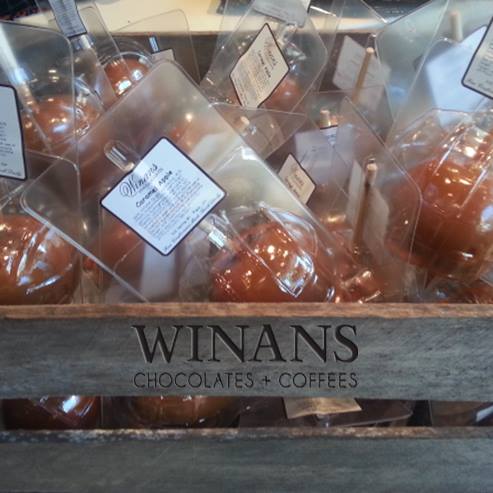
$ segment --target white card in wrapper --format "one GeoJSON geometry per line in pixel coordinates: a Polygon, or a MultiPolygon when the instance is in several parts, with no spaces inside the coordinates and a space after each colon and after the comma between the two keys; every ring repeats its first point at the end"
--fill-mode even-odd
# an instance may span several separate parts
{"type": "Polygon", "coordinates": [[[267,22],[260,31],[246,52],[241,56],[230,74],[230,78],[239,100],[242,106],[256,108],[265,102],[277,88],[289,72],[289,66],[282,53],[267,22]]]}
{"type": "Polygon", "coordinates": [[[279,176],[289,189],[305,204],[308,202],[316,187],[316,185],[309,175],[291,153],[287,158],[280,171],[279,172],[279,176]]]}
{"type": "Polygon", "coordinates": [[[22,180],[26,179],[26,169],[20,113],[16,92],[14,88],[9,86],[0,85],[0,176],[2,177],[22,180]]]}
{"type": "MultiPolygon", "coordinates": [[[[333,83],[340,89],[344,91],[350,92],[354,90],[366,53],[365,48],[351,38],[347,34],[344,38],[333,79],[333,83]]],[[[361,100],[361,104],[372,110],[377,108],[383,94],[386,82],[390,74],[390,68],[384,65],[374,56],[372,56],[363,86],[363,90],[360,96],[361,100]]]]}
{"type": "Polygon", "coordinates": [[[463,78],[462,82],[464,86],[493,100],[493,19],[489,25],[475,53],[463,78]]]}
{"type": "Polygon", "coordinates": [[[123,178],[101,201],[102,206],[128,226],[150,245],[163,255],[169,255],[184,238],[193,230],[226,195],[224,191],[197,165],[192,161],[167,139],[162,139],[151,149],[133,171],[123,178]]]}

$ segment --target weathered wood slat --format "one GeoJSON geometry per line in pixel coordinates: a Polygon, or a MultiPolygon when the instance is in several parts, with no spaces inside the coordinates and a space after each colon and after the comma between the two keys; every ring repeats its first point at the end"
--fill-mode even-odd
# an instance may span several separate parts
{"type": "Polygon", "coordinates": [[[492,330],[493,306],[431,305],[405,305],[249,304],[142,304],[113,306],[0,307],[0,398],[42,395],[61,395],[69,393],[116,395],[159,394],[326,395],[356,396],[362,398],[388,398],[458,400],[493,400],[493,334],[492,330]],[[144,326],[143,333],[151,350],[159,326],[169,348],[176,332],[176,344],[169,364],[158,350],[152,364],[145,361],[135,325],[144,326]],[[218,326],[239,348],[244,331],[243,363],[218,334],[213,334],[218,326]],[[349,347],[336,338],[336,328],[341,326],[341,334],[358,346],[358,355],[353,362],[337,361],[356,356],[349,347]],[[301,327],[327,357],[326,363],[297,331],[296,326],[301,327]],[[198,344],[194,362],[191,328],[197,325],[198,344]],[[153,374],[162,377],[162,386],[152,387],[153,374]],[[280,352],[276,355],[269,337],[273,338],[280,352]],[[265,332],[265,325],[272,329],[271,335],[265,332]],[[211,353],[215,337],[216,354],[211,353]],[[327,335],[326,347],[323,340],[324,330],[327,335]],[[258,348],[259,342],[269,347],[258,348]],[[294,346],[298,338],[298,354],[294,346]],[[287,361],[271,361],[277,357],[287,361]],[[218,372],[222,385],[217,384],[218,372]],[[151,377],[151,388],[146,384],[151,377]]]}
{"type": "Polygon", "coordinates": [[[493,453],[493,430],[485,428],[447,429],[428,429],[424,428],[388,429],[371,428],[367,429],[311,429],[132,431],[113,432],[109,431],[50,433],[0,433],[0,492],[27,491],[117,493],[138,491],[144,493],[168,491],[193,492],[233,491],[278,492],[322,492],[330,491],[415,493],[416,491],[458,493],[493,491],[493,475],[491,471],[491,457],[493,453]]]}

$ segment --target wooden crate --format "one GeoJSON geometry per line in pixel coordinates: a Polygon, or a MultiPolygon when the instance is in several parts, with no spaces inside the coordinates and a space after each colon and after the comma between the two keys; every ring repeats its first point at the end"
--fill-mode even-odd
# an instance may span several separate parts
{"type": "MultiPolygon", "coordinates": [[[[431,305],[223,304],[144,304],[109,306],[0,307],[0,397],[19,397],[76,393],[90,395],[189,394],[357,396],[361,398],[390,398],[460,400],[493,400],[492,306],[431,305]],[[228,372],[252,372],[256,385],[249,389],[138,388],[134,384],[134,374],[141,372],[228,372]],[[278,375],[289,373],[355,373],[358,385],[345,388],[284,388],[279,385],[278,375]],[[150,343],[159,326],[167,342],[178,326],[176,344],[169,364],[159,353],[151,364],[146,362],[136,327],[142,327],[150,343]],[[198,359],[211,359],[211,338],[216,337],[215,361],[191,361],[190,326],[198,327],[198,359]],[[252,361],[261,333],[268,333],[284,360],[272,361],[275,351],[264,347],[252,361]],[[357,348],[357,357],[350,362],[356,352],[335,339],[335,333],[346,335],[357,348]],[[240,325],[244,327],[244,355],[233,352],[223,340],[242,346],[240,325]],[[316,351],[324,346],[323,333],[327,333],[326,351],[316,351]],[[298,355],[293,347],[298,337],[298,355]]],[[[493,475],[490,467],[493,450],[492,428],[277,428],[260,429],[146,430],[59,432],[0,432],[0,492],[76,492],[249,491],[378,491],[493,492],[493,475]]]]}

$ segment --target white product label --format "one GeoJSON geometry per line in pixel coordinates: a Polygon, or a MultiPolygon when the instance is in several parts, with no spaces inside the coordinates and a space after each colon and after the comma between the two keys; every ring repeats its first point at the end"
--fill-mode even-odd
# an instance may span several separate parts
{"type": "Polygon", "coordinates": [[[293,156],[290,154],[287,158],[280,171],[279,172],[279,176],[289,189],[305,204],[307,203],[315,189],[316,185],[308,174],[293,156]]]}
{"type": "Polygon", "coordinates": [[[117,217],[163,255],[169,255],[174,249],[205,217],[225,196],[225,192],[202,170],[168,140],[163,139],[151,149],[134,170],[118,183],[102,200],[102,206],[117,217]]]}
{"type": "Polygon", "coordinates": [[[69,38],[78,36],[88,33],[81,18],[78,9],[74,0],[48,0],[53,12],[58,25],[63,34],[69,38]]]}
{"type": "Polygon", "coordinates": [[[489,406],[487,407],[482,409],[477,412],[476,417],[476,423],[477,423],[489,417],[493,414],[493,406],[489,406]]]}
{"type": "Polygon", "coordinates": [[[285,409],[287,418],[292,419],[313,415],[322,416],[333,414],[338,414],[361,411],[361,408],[355,400],[350,398],[345,399],[325,398],[284,398],[285,409]]]}
{"type": "Polygon", "coordinates": [[[363,212],[365,214],[363,228],[363,239],[368,249],[375,255],[380,255],[385,240],[390,212],[390,209],[385,199],[377,188],[373,187],[367,192],[365,190],[366,179],[363,170],[359,164],[355,162],[353,165],[348,191],[349,199],[346,211],[348,220],[353,227],[356,226],[364,198],[365,193],[368,193],[368,197],[366,205],[363,212]]]}
{"type": "MultiPolygon", "coordinates": [[[[352,92],[356,85],[366,54],[366,50],[349,36],[345,35],[333,79],[333,83],[340,89],[348,92],[352,92]]],[[[385,84],[390,74],[390,68],[384,65],[374,56],[372,56],[359,97],[359,103],[371,109],[376,109],[381,99],[384,90],[385,84]]]]}
{"type": "Polygon", "coordinates": [[[230,74],[230,78],[242,106],[257,108],[268,99],[289,72],[289,67],[280,49],[268,24],[265,24],[256,37],[248,49],[240,58],[230,74]]]}
{"type": "Polygon", "coordinates": [[[485,34],[476,51],[464,76],[462,81],[463,85],[489,98],[493,98],[493,21],[491,21],[485,34]]]}
{"type": "Polygon", "coordinates": [[[307,17],[307,12],[312,0],[254,0],[253,9],[260,13],[280,20],[289,24],[295,24],[301,27],[305,24],[307,17]]]}
{"type": "Polygon", "coordinates": [[[338,127],[339,126],[335,125],[330,127],[320,129],[322,133],[327,139],[328,141],[331,146],[335,146],[337,134],[338,127]]]}
{"type": "Polygon", "coordinates": [[[15,90],[13,87],[0,85],[0,92],[0,176],[22,180],[26,179],[26,166],[24,154],[20,114],[15,90]]]}

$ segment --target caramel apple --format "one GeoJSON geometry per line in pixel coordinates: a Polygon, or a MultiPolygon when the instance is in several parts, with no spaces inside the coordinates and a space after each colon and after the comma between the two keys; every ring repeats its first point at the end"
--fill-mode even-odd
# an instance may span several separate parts
{"type": "Polygon", "coordinates": [[[206,397],[200,396],[196,397],[187,396],[183,397],[136,397],[128,399],[127,405],[132,420],[135,420],[135,424],[142,426],[152,426],[156,427],[165,426],[196,426],[202,424],[215,424],[221,417],[225,417],[231,410],[237,400],[229,397],[206,397]]]}
{"type": "Polygon", "coordinates": [[[75,103],[75,116],[72,97],[67,96],[54,96],[42,100],[30,107],[30,112],[23,111],[22,116],[23,129],[25,145],[28,149],[38,151],[52,151],[61,155],[69,146],[75,144],[75,138],[84,135],[102,113],[101,107],[93,99],[85,97],[78,98],[75,103]],[[76,126],[74,127],[74,116],[76,126]]]}
{"type": "Polygon", "coordinates": [[[122,53],[122,57],[111,60],[105,65],[105,72],[116,95],[120,97],[136,83],[142,79],[149,71],[151,67],[150,61],[145,57],[136,53],[122,53]]]}
{"type": "Polygon", "coordinates": [[[29,216],[18,214],[0,215],[0,254],[2,261],[0,265],[0,304],[7,305],[15,305],[58,304],[70,302],[77,287],[79,276],[79,256],[76,250],[54,232],[29,216]]]}
{"type": "MultiPolygon", "coordinates": [[[[484,171],[479,162],[471,161],[466,165],[447,158],[441,162],[431,161],[420,165],[411,170],[410,174],[417,184],[422,194],[423,200],[421,212],[417,224],[411,261],[435,275],[468,279],[474,279],[492,250],[493,244],[493,179],[487,174],[481,177],[484,171]]],[[[398,188],[395,195],[396,200],[405,201],[406,197],[398,188]]]]}
{"type": "Polygon", "coordinates": [[[61,429],[88,429],[100,427],[101,407],[100,399],[96,397],[67,396],[67,397],[54,398],[50,397],[36,400],[26,399],[3,400],[3,413],[6,429],[46,430],[61,429]]]}
{"type": "Polygon", "coordinates": [[[288,112],[292,111],[295,106],[301,101],[303,94],[299,85],[293,77],[288,74],[274,91],[264,104],[265,107],[269,109],[288,112]]]}

